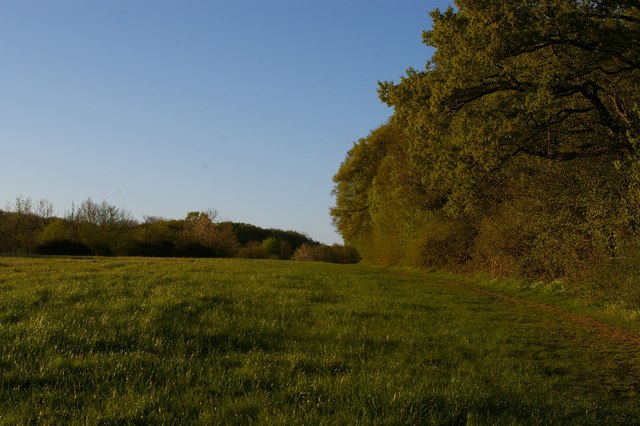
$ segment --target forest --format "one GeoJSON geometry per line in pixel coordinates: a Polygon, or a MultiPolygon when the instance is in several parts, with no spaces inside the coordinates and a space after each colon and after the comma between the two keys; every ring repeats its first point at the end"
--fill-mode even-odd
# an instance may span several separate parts
{"type": "Polygon", "coordinates": [[[432,27],[423,33],[423,42],[435,50],[422,70],[408,69],[399,82],[379,82],[379,98],[394,110],[391,118],[352,146],[334,178],[336,203],[331,212],[335,225],[347,243],[352,245],[368,260],[383,264],[416,265],[432,269],[487,273],[496,276],[514,276],[546,280],[577,279],[613,268],[619,271],[638,270],[640,242],[640,0],[541,0],[510,2],[499,0],[456,0],[455,7],[431,12],[432,27]]]}
{"type": "Polygon", "coordinates": [[[18,196],[14,202],[7,204],[5,210],[0,210],[0,255],[77,255],[164,257],[239,257],[243,258],[318,261],[338,263],[354,263],[360,260],[358,253],[352,248],[336,244],[331,246],[319,243],[299,232],[274,229],[264,229],[254,225],[220,220],[217,210],[189,212],[184,219],[168,219],[157,217],[146,217],[142,223],[135,220],[131,213],[106,201],[96,202],[89,198],[72,207],[63,217],[55,217],[53,204],[45,199],[34,201],[29,197],[18,196]]]}

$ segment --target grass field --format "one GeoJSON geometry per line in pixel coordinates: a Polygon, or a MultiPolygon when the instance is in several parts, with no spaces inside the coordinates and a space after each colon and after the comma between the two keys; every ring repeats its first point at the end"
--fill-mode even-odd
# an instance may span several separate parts
{"type": "Polygon", "coordinates": [[[371,266],[247,260],[0,258],[0,424],[176,424],[426,424],[635,424],[640,420],[640,346],[633,332],[598,326],[556,309],[543,309],[534,303],[517,303],[443,275],[371,266]]]}

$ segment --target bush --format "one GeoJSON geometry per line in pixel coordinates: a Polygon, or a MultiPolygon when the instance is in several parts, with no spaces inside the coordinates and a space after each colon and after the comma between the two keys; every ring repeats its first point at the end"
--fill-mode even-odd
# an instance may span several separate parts
{"type": "Polygon", "coordinates": [[[42,255],[68,255],[81,256],[93,254],[91,249],[83,243],[75,241],[63,239],[64,240],[53,240],[45,242],[39,245],[36,250],[36,253],[42,255]]]}
{"type": "Polygon", "coordinates": [[[171,241],[147,242],[135,241],[126,250],[126,255],[130,256],[153,257],[172,257],[176,255],[176,249],[174,245],[171,241]]]}
{"type": "Polygon", "coordinates": [[[303,244],[295,251],[292,257],[292,260],[303,261],[317,261],[335,263],[356,263],[360,261],[360,256],[356,250],[351,247],[347,247],[336,244],[329,246],[322,244],[313,245],[309,244],[303,244]]]}
{"type": "Polygon", "coordinates": [[[593,263],[572,279],[571,288],[592,303],[603,305],[616,306],[635,311],[636,318],[640,311],[640,263],[640,247],[631,247],[623,255],[593,263]]]}
{"type": "Polygon", "coordinates": [[[269,237],[264,239],[261,245],[262,249],[267,256],[268,257],[274,259],[290,259],[292,255],[292,251],[291,244],[287,240],[283,240],[273,237],[269,237]]]}
{"type": "Polygon", "coordinates": [[[178,250],[177,254],[182,257],[201,258],[215,257],[214,255],[214,251],[212,248],[196,242],[193,242],[182,245],[178,250]]]}
{"type": "Polygon", "coordinates": [[[582,270],[588,270],[592,264],[603,262],[607,257],[616,257],[618,249],[613,248],[623,241],[622,237],[609,239],[608,233],[615,234],[615,231],[589,222],[586,206],[579,206],[578,202],[535,203],[523,196],[519,199],[509,200],[493,208],[481,221],[472,252],[474,269],[498,276],[514,275],[536,279],[556,279],[565,277],[570,278],[582,274],[582,270]]]}
{"type": "Polygon", "coordinates": [[[240,258],[259,259],[264,259],[269,258],[267,254],[264,250],[261,243],[256,241],[249,241],[246,246],[240,248],[236,253],[236,257],[240,258]]]}
{"type": "Polygon", "coordinates": [[[327,255],[326,246],[319,245],[303,244],[294,252],[292,259],[300,261],[331,261],[327,255]]]}
{"type": "Polygon", "coordinates": [[[192,212],[188,214],[178,238],[180,248],[179,255],[189,257],[231,257],[236,254],[239,247],[238,241],[232,227],[229,223],[225,223],[219,224],[215,222],[217,212],[211,211],[209,212],[192,212]]]}
{"type": "Polygon", "coordinates": [[[413,241],[409,241],[405,249],[407,253],[405,257],[409,260],[409,264],[430,268],[443,269],[461,269],[470,259],[470,248],[478,230],[471,219],[465,219],[452,220],[441,214],[434,215],[424,222],[418,233],[418,237],[413,241]]]}
{"type": "Polygon", "coordinates": [[[336,263],[347,264],[351,264],[358,263],[361,259],[359,252],[353,247],[349,246],[345,246],[337,244],[333,244],[331,248],[334,254],[336,263]]]}

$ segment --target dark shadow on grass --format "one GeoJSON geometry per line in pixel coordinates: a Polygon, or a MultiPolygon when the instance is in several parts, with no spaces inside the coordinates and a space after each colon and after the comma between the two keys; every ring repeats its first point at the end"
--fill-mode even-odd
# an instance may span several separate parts
{"type": "Polygon", "coordinates": [[[198,357],[206,357],[212,354],[218,353],[247,353],[257,351],[270,353],[282,351],[283,345],[285,339],[284,332],[275,330],[260,330],[253,328],[231,330],[210,334],[190,335],[184,343],[184,349],[187,354],[198,357]]]}
{"type": "Polygon", "coordinates": [[[350,316],[355,319],[366,320],[373,320],[377,319],[384,320],[388,320],[400,318],[403,316],[398,313],[388,313],[377,311],[353,311],[350,316]]]}
{"type": "Polygon", "coordinates": [[[207,296],[193,302],[182,302],[166,306],[157,314],[153,323],[153,335],[161,338],[166,349],[185,351],[188,356],[205,357],[213,353],[223,353],[234,352],[245,353],[253,351],[274,352],[281,352],[286,336],[285,330],[278,326],[271,328],[262,328],[239,326],[215,332],[206,331],[205,326],[211,325],[202,323],[201,317],[207,310],[216,310],[225,312],[229,314],[233,314],[233,301],[220,296],[207,296]]]}
{"type": "Polygon", "coordinates": [[[440,310],[440,308],[433,306],[421,303],[405,303],[402,305],[404,310],[405,309],[420,312],[436,312],[440,310]]]}
{"type": "Polygon", "coordinates": [[[53,294],[51,290],[49,289],[45,289],[43,290],[39,290],[36,294],[36,299],[32,304],[33,307],[40,308],[44,307],[51,298],[52,294],[53,294]]]}
{"type": "Polygon", "coordinates": [[[25,320],[28,319],[28,311],[24,308],[11,307],[4,312],[0,312],[0,324],[4,324],[9,325],[16,324],[25,320]]]}
{"type": "Polygon", "coordinates": [[[343,374],[349,373],[351,370],[350,366],[346,363],[340,361],[326,362],[308,359],[303,359],[296,362],[292,370],[293,375],[301,374],[311,376],[337,376],[343,374]]]}
{"type": "Polygon", "coordinates": [[[60,385],[58,378],[50,375],[42,377],[33,377],[29,376],[21,377],[6,376],[2,378],[1,384],[3,391],[20,392],[31,392],[47,388],[54,388],[60,385]]]}
{"type": "Polygon", "coordinates": [[[354,359],[368,359],[376,357],[386,357],[391,355],[400,347],[401,343],[399,340],[383,338],[366,338],[354,342],[356,349],[348,354],[349,358],[354,359]]]}
{"type": "Polygon", "coordinates": [[[109,354],[134,352],[140,349],[141,344],[136,335],[122,333],[111,336],[94,339],[71,335],[62,331],[58,331],[51,334],[47,343],[48,347],[54,348],[59,353],[78,355],[83,355],[99,353],[109,354]]]}
{"type": "Polygon", "coordinates": [[[342,301],[342,297],[338,295],[330,293],[318,293],[305,298],[308,302],[316,304],[337,304],[342,301]]]}

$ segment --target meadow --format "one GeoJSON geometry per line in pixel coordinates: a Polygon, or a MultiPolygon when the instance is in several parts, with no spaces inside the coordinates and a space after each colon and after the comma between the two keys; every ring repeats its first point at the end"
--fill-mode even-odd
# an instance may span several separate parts
{"type": "Polygon", "coordinates": [[[238,259],[0,258],[0,424],[501,424],[635,424],[640,420],[640,345],[635,331],[584,319],[584,312],[566,313],[561,306],[539,305],[533,293],[505,298],[486,287],[456,277],[413,270],[370,266],[238,259]]]}

